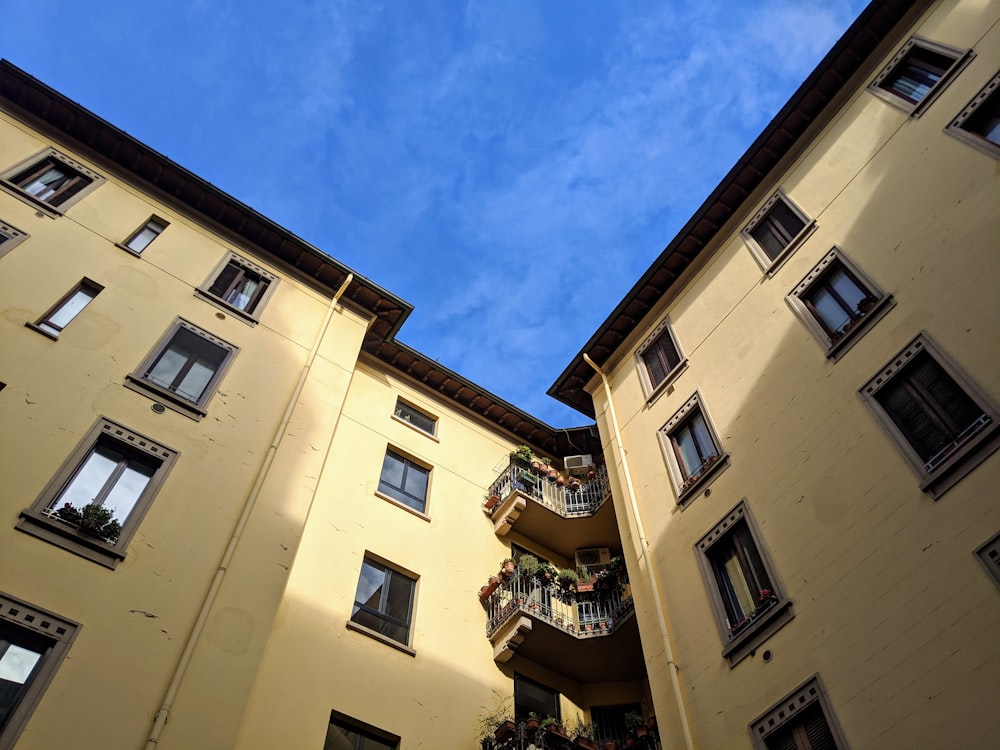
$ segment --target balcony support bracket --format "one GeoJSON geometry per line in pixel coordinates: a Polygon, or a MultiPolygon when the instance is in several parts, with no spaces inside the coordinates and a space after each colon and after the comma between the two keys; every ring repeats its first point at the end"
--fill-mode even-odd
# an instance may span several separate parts
{"type": "Polygon", "coordinates": [[[523,616],[513,618],[496,632],[490,639],[494,646],[494,658],[497,663],[504,663],[510,660],[527,635],[532,629],[532,622],[530,618],[523,616]]]}
{"type": "Polygon", "coordinates": [[[494,514],[493,518],[496,536],[504,536],[508,534],[521,513],[525,508],[529,498],[519,490],[515,490],[504,500],[494,514]]]}

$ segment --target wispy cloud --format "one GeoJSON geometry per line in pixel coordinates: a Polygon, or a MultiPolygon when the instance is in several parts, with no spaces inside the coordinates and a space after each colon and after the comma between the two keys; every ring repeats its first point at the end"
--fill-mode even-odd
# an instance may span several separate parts
{"type": "Polygon", "coordinates": [[[2,43],[15,62],[417,305],[400,338],[541,418],[562,426],[584,420],[545,397],[543,392],[863,6],[862,0],[667,3],[543,3],[361,4],[330,0],[276,4],[212,0],[190,4],[109,2],[74,13],[63,4],[41,0],[11,15],[22,33],[2,43]],[[46,55],[26,40],[47,38],[46,55]]]}

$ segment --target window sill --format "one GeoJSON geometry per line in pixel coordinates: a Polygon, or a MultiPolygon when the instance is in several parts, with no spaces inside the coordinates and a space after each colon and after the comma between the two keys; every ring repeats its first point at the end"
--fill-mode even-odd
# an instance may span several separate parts
{"type": "Polygon", "coordinates": [[[859,321],[857,325],[853,328],[834,344],[828,346],[826,357],[835,362],[842,358],[865,334],[874,324],[886,315],[895,305],[895,301],[891,295],[887,295],[878,301],[866,315],[859,321]]]}
{"type": "Polygon", "coordinates": [[[207,410],[185,400],[168,390],[144,380],[130,373],[123,384],[126,388],[155,401],[169,409],[199,422],[207,414],[207,410]]]}
{"type": "Polygon", "coordinates": [[[790,600],[785,599],[774,606],[757,620],[745,631],[741,633],[723,649],[722,656],[727,659],[730,669],[734,667],[754,650],[762,644],[794,617],[790,600]]]}
{"type": "Polygon", "coordinates": [[[674,368],[667,375],[662,382],[655,387],[649,390],[646,397],[646,403],[647,407],[652,405],[665,393],[672,393],[674,385],[681,375],[685,372],[688,367],[688,361],[686,357],[674,368]]]}
{"type": "Polygon", "coordinates": [[[15,528],[113,570],[125,556],[124,552],[117,548],[122,545],[121,539],[115,547],[71,527],[25,509],[21,513],[15,528]]]}
{"type": "MultiPolygon", "coordinates": [[[[196,296],[225,312],[229,313],[235,318],[251,326],[256,326],[259,321],[258,317],[241,310],[229,304],[200,288],[195,288],[194,292],[196,296]]],[[[259,303],[256,307],[260,307],[259,303]]]]}
{"type": "Polygon", "coordinates": [[[408,512],[425,521],[430,522],[431,518],[426,514],[376,489],[375,496],[388,502],[408,512]]]}
{"type": "Polygon", "coordinates": [[[973,132],[967,131],[959,126],[949,126],[944,129],[944,132],[950,135],[975,149],[996,159],[1000,159],[1000,145],[988,139],[973,132]]]}
{"type": "Polygon", "coordinates": [[[709,467],[705,469],[696,481],[687,488],[682,491],[678,490],[678,503],[682,508],[686,508],[714,479],[720,473],[730,465],[730,458],[728,453],[724,453],[709,467]]]}
{"type": "MultiPolygon", "coordinates": [[[[1000,423],[993,421],[965,444],[956,449],[952,457],[937,468],[931,476],[921,483],[920,490],[930,495],[934,500],[938,499],[973,470],[1000,447],[1000,423]]],[[[927,472],[922,472],[925,477],[927,472]]]]}
{"type": "Polygon", "coordinates": [[[811,220],[806,225],[789,243],[786,247],[777,257],[772,260],[760,249],[755,255],[765,266],[763,269],[765,274],[768,278],[772,278],[776,273],[817,228],[818,224],[815,220],[811,220]]]}
{"type": "Polygon", "coordinates": [[[125,245],[121,243],[114,243],[115,247],[119,248],[128,254],[137,258],[142,256],[142,252],[134,250],[125,245]]]}
{"type": "Polygon", "coordinates": [[[59,341],[59,336],[48,331],[47,331],[36,324],[31,322],[26,322],[24,326],[54,341],[59,341]]]}
{"type": "Polygon", "coordinates": [[[64,215],[60,209],[38,199],[10,183],[5,181],[0,181],[0,188],[52,218],[57,218],[64,215]]]}
{"type": "Polygon", "coordinates": [[[399,642],[367,627],[359,624],[349,619],[346,623],[347,629],[360,633],[382,643],[398,650],[412,657],[416,657],[416,651],[407,645],[399,642]]]}
{"type": "Polygon", "coordinates": [[[440,439],[435,435],[425,431],[415,426],[411,423],[393,414],[391,417],[394,421],[401,424],[423,436],[436,442],[440,443],[440,439]]]}

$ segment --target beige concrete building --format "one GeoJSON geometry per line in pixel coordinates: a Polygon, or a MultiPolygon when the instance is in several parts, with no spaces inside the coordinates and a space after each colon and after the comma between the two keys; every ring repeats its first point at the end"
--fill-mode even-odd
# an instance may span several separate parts
{"type": "Polygon", "coordinates": [[[1000,667],[998,560],[1000,445],[1000,181],[1000,3],[959,0],[936,3],[873,2],[569,365],[551,392],[596,416],[609,462],[656,712],[665,746],[715,748],[983,748],[1000,746],[996,701],[1000,667]]]}
{"type": "Polygon", "coordinates": [[[591,747],[738,748],[986,748],[1000,744],[994,688],[1000,676],[999,459],[1000,221],[1000,2],[874,0],[566,369],[550,392],[595,420],[596,426],[555,430],[397,340],[410,305],[7,63],[0,63],[0,437],[0,748],[457,748],[591,747]]]}

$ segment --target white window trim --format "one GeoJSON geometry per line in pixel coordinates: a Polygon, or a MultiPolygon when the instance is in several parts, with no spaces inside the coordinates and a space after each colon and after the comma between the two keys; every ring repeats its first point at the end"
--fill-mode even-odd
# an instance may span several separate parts
{"type": "Polygon", "coordinates": [[[760,267],[769,277],[773,275],[816,229],[818,225],[815,220],[808,216],[780,187],[763,205],[753,216],[740,233],[741,237],[760,267]],[[804,222],[804,226],[773,261],[751,233],[779,201],[784,202],[788,208],[804,222]]]}
{"type": "Polygon", "coordinates": [[[827,358],[837,362],[874,324],[888,313],[896,305],[893,297],[881,288],[850,259],[839,246],[835,245],[786,296],[786,301],[793,311],[822,347],[827,358]],[[861,283],[868,293],[877,298],[873,306],[857,324],[839,340],[832,343],[826,331],[806,305],[803,299],[814,283],[833,264],[838,261],[861,283]]]}
{"type": "Polygon", "coordinates": [[[671,482],[679,505],[684,507],[709,485],[730,463],[729,456],[722,445],[718,432],[706,408],[700,392],[696,391],[685,403],[657,432],[671,482]],[[684,479],[675,455],[671,438],[671,432],[695,410],[700,411],[718,452],[718,458],[709,466],[705,468],[697,479],[684,488],[684,479]]]}
{"type": "Polygon", "coordinates": [[[650,404],[657,400],[662,393],[668,392],[679,377],[688,368],[688,360],[684,353],[671,323],[669,316],[664,317],[643,341],[636,351],[634,357],[641,384],[647,403],[650,404]],[[665,332],[669,335],[679,357],[679,362],[665,377],[659,384],[653,384],[645,362],[643,356],[659,339],[665,332]]]}
{"type": "Polygon", "coordinates": [[[253,327],[259,322],[262,312],[267,305],[278,283],[278,276],[259,265],[232,251],[228,251],[226,255],[201,286],[195,288],[195,295],[253,327]],[[253,313],[248,313],[235,307],[213,294],[209,290],[219,276],[231,262],[233,262],[254,273],[267,281],[267,286],[258,301],[253,313]]]}
{"type": "Polygon", "coordinates": [[[946,133],[991,156],[1000,159],[1000,145],[962,127],[965,123],[991,95],[1000,98],[1000,72],[998,72],[944,129],[946,133]]]}
{"type": "Polygon", "coordinates": [[[877,97],[902,110],[915,119],[920,117],[923,113],[966,65],[975,57],[975,53],[970,49],[957,48],[914,35],[900,48],[868,86],[868,91],[877,97]],[[919,47],[954,59],[952,64],[922,100],[915,104],[882,87],[882,82],[889,77],[914,47],[919,47]]]}
{"type": "Polygon", "coordinates": [[[858,390],[860,397],[921,480],[920,489],[936,500],[1000,447],[1000,412],[987,396],[936,344],[925,332],[921,332],[858,390]],[[923,460],[876,398],[876,394],[921,351],[926,351],[955,382],[983,411],[990,421],[979,433],[965,442],[932,471],[928,471],[923,460]]]}
{"type": "Polygon", "coordinates": [[[813,675],[749,724],[748,728],[755,750],[767,750],[765,742],[766,738],[798,716],[800,712],[816,703],[820,705],[825,720],[839,749],[845,750],[848,746],[837,721],[828,697],[818,673],[813,675]]]}

